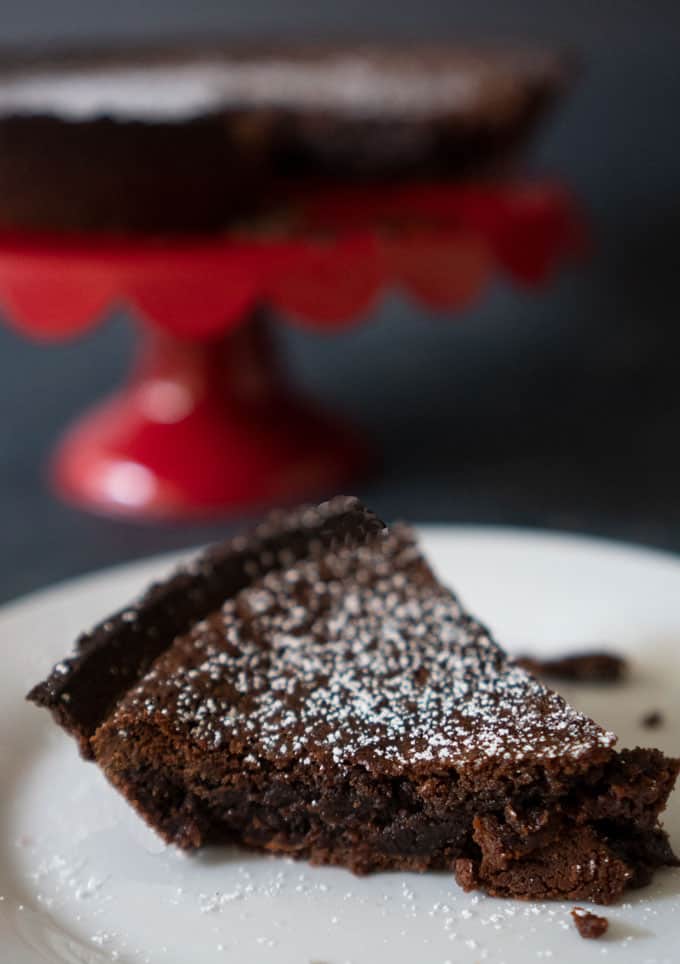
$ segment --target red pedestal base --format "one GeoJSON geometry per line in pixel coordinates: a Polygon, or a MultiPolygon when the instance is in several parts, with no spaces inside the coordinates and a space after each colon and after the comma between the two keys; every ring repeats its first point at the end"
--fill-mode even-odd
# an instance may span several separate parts
{"type": "Polygon", "coordinates": [[[43,340],[77,335],[95,324],[112,304],[124,304],[146,323],[140,356],[128,386],[70,430],[57,452],[52,472],[59,491],[71,501],[96,511],[153,518],[215,514],[337,491],[366,466],[366,451],[349,430],[292,392],[279,371],[258,309],[262,306],[320,331],[338,331],[360,322],[384,290],[396,288],[435,309],[459,310],[469,305],[499,271],[521,286],[534,287],[548,279],[561,262],[583,251],[583,225],[568,194],[557,185],[493,183],[475,185],[444,183],[309,191],[291,201],[291,221],[284,227],[255,225],[212,237],[165,238],[24,236],[0,232],[0,301],[19,330],[43,340]]]}
{"type": "Polygon", "coordinates": [[[138,360],[129,382],[120,392],[88,414],[69,431],[58,448],[52,468],[56,486],[67,499],[101,513],[161,518],[195,516],[230,509],[291,501],[303,497],[334,492],[367,467],[367,449],[349,429],[291,391],[279,371],[263,318],[255,315],[249,322],[217,340],[197,341],[176,338],[150,326],[145,331],[138,360]]]}

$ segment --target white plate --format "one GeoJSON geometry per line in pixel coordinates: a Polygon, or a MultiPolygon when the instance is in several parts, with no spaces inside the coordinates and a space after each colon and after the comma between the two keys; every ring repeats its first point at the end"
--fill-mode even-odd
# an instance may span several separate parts
{"type": "MultiPolygon", "coordinates": [[[[659,964],[680,961],[680,871],[662,871],[652,885],[605,912],[611,921],[608,937],[597,942],[580,940],[569,916],[570,905],[521,903],[462,893],[448,874],[382,874],[360,879],[341,869],[319,868],[224,847],[188,857],[162,845],[106,783],[96,768],[79,760],[74,744],[50,722],[47,714],[22,701],[25,693],[64,653],[79,630],[124,602],[173,563],[166,558],[111,571],[32,596],[0,612],[0,960],[5,964],[35,964],[39,962],[199,964],[227,961],[239,964],[450,964],[601,961],[659,964]]],[[[567,697],[621,735],[621,745],[656,744],[671,752],[680,748],[680,560],[667,555],[581,538],[498,529],[430,528],[424,532],[425,545],[440,573],[510,648],[545,651],[609,642],[634,658],[633,680],[624,686],[568,688],[567,697]],[[643,730],[639,717],[650,709],[662,709],[667,723],[658,730],[643,730]]],[[[677,850],[680,846],[680,792],[669,811],[666,822],[677,850]]]]}

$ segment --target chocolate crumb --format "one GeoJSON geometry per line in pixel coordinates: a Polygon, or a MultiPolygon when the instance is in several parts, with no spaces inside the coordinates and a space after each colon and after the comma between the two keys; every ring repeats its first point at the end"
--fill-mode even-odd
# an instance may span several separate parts
{"type": "Polygon", "coordinates": [[[614,653],[603,651],[591,651],[549,659],[540,659],[526,655],[519,656],[515,661],[520,667],[536,676],[568,681],[600,683],[611,683],[621,681],[625,676],[628,670],[626,659],[614,653]]]}
{"type": "Polygon", "coordinates": [[[647,728],[657,728],[663,725],[664,721],[664,716],[659,710],[653,710],[644,715],[641,720],[641,725],[647,728]]]}
{"type": "Polygon", "coordinates": [[[580,907],[576,907],[570,912],[573,918],[577,929],[581,937],[587,939],[597,939],[603,936],[607,931],[609,922],[607,918],[592,913],[580,907]]]}

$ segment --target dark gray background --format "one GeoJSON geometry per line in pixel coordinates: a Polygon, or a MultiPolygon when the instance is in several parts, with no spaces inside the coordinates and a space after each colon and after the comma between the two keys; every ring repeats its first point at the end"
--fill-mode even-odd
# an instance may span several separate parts
{"type": "MultiPolygon", "coordinates": [[[[322,34],[349,33],[544,40],[579,52],[585,69],[569,100],[542,133],[526,164],[533,172],[561,173],[584,201],[593,223],[595,248],[589,261],[567,272],[542,294],[520,294],[499,282],[491,294],[455,320],[434,318],[405,303],[390,301],[368,325],[333,340],[282,326],[281,341],[298,380],[364,426],[385,454],[383,475],[356,487],[387,518],[399,515],[417,520],[532,525],[591,532],[680,549],[680,388],[677,369],[680,346],[680,119],[680,4],[625,2],[434,2],[261,2],[237,3],[119,2],[114,5],[81,0],[12,3],[3,0],[2,41],[14,43],[76,39],[212,33],[322,34]]],[[[80,340],[51,347],[34,345],[0,325],[0,598],[4,599],[78,572],[215,537],[229,529],[233,519],[203,525],[145,526],[98,519],[64,507],[52,498],[43,479],[44,458],[51,442],[74,414],[115,384],[126,368],[133,339],[128,322],[120,315],[80,340]]]]}

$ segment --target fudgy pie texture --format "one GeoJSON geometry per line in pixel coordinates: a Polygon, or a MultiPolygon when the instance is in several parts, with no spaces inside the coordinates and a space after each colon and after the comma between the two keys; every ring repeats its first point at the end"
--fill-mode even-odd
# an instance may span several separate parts
{"type": "Polygon", "coordinates": [[[322,863],[342,864],[359,873],[382,869],[451,869],[461,885],[501,896],[612,901],[628,887],[646,883],[656,868],[675,860],[658,818],[679,770],[679,762],[647,749],[615,751],[615,738],[508,659],[486,630],[434,576],[407,526],[387,528],[355,500],[340,497],[315,509],[305,508],[267,520],[255,533],[222,546],[165,585],[166,597],[182,586],[180,597],[203,585],[217,565],[232,574],[211,594],[154,637],[157,646],[121,678],[116,672],[115,636],[127,632],[128,645],[142,644],[154,624],[146,619],[149,596],[85,638],[78,652],[29,695],[49,708],[162,838],[188,849],[213,841],[233,841],[322,863]],[[99,666],[113,681],[98,712],[70,684],[88,676],[88,652],[99,653],[99,666]],[[137,623],[144,627],[137,637],[128,635],[137,623]]]}

